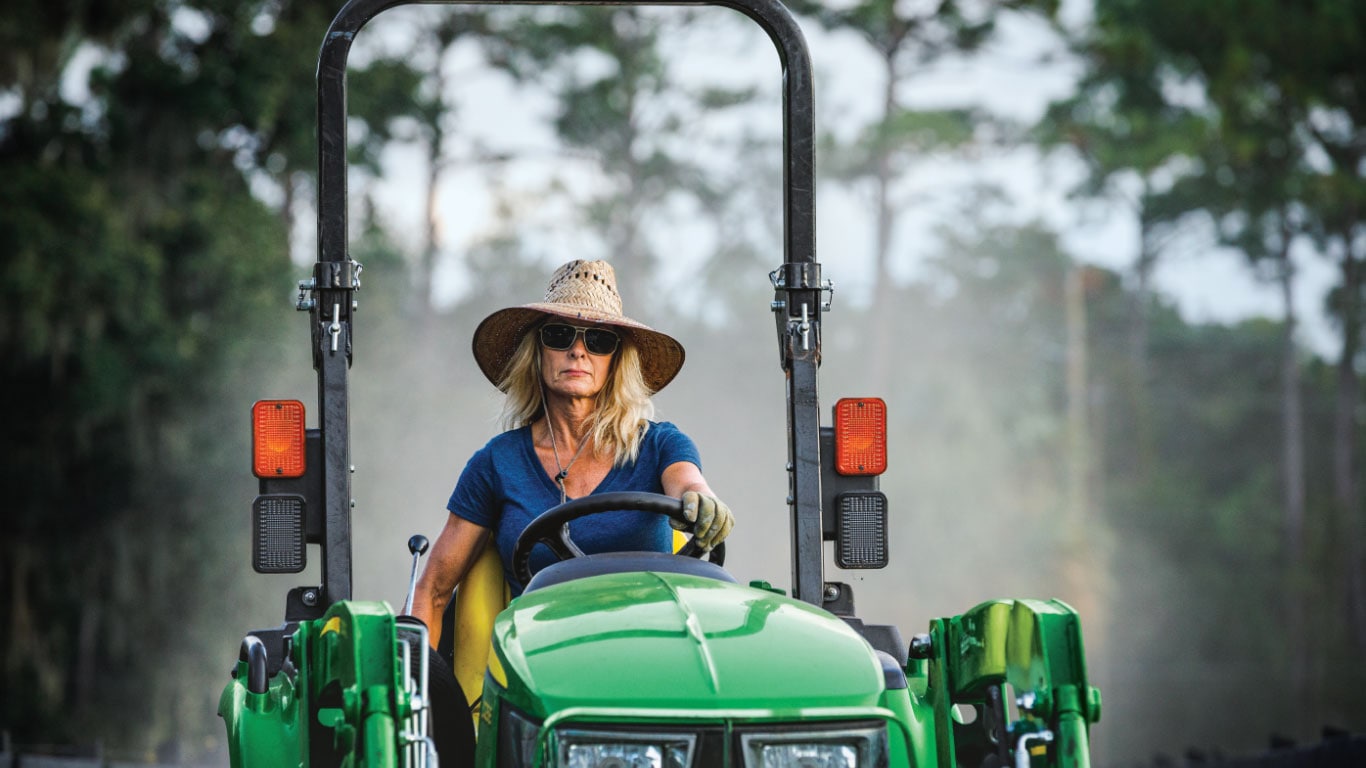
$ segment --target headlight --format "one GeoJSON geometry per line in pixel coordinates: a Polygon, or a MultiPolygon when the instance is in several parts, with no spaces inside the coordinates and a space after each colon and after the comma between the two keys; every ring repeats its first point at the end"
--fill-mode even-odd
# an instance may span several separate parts
{"type": "Polygon", "coordinates": [[[691,734],[653,734],[646,732],[615,732],[592,730],[563,729],[556,731],[558,768],[690,768],[697,736],[691,734]]]}
{"type": "Polygon", "coordinates": [[[826,730],[802,730],[742,733],[740,738],[745,768],[883,768],[887,765],[886,732],[883,726],[871,726],[826,730]]]}

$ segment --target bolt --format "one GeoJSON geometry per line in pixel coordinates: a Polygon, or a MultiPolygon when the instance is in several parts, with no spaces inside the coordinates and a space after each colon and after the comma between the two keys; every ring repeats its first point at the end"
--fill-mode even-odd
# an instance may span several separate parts
{"type": "Polygon", "coordinates": [[[318,600],[317,590],[309,589],[303,592],[302,597],[302,602],[307,606],[311,607],[316,605],[318,600]]]}
{"type": "Polygon", "coordinates": [[[1022,694],[1017,697],[1017,704],[1022,710],[1029,711],[1034,710],[1038,702],[1038,695],[1033,691],[1029,691],[1022,694]]]}
{"type": "Polygon", "coordinates": [[[824,592],[824,599],[827,601],[832,601],[838,599],[840,596],[841,592],[839,587],[833,584],[826,584],[824,592]]]}

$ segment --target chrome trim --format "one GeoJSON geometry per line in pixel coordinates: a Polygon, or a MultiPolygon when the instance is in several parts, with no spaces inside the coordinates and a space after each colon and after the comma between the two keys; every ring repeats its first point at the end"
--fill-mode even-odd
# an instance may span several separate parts
{"type": "Polygon", "coordinates": [[[428,646],[428,629],[422,624],[400,622],[395,625],[396,633],[401,649],[401,667],[405,691],[411,706],[411,714],[404,720],[404,729],[400,735],[403,743],[401,758],[404,768],[438,768],[438,760],[434,744],[429,734],[429,708],[428,701],[429,666],[427,653],[419,652],[416,667],[414,671],[413,647],[426,650],[428,646]]]}

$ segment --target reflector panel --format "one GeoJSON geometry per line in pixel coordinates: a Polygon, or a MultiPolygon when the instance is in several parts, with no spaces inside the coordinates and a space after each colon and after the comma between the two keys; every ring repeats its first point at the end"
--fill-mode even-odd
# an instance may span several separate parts
{"type": "Polygon", "coordinates": [[[253,471],[256,476],[262,478],[293,478],[302,476],[305,471],[305,416],[303,404],[296,400],[258,401],[253,407],[253,471]]]}
{"type": "Polygon", "coordinates": [[[883,568],[888,565],[887,530],[887,505],[885,493],[874,491],[841,494],[837,500],[837,530],[835,556],[837,565],[844,569],[870,569],[883,568]]]}
{"type": "Polygon", "coordinates": [[[303,571],[306,564],[304,526],[304,497],[296,495],[259,495],[253,504],[253,569],[260,573],[297,573],[303,571]]]}
{"type": "Polygon", "coordinates": [[[836,470],[840,475],[879,475],[886,471],[887,463],[886,446],[887,442],[885,402],[879,398],[846,398],[838,401],[834,408],[834,419],[836,470]]]}

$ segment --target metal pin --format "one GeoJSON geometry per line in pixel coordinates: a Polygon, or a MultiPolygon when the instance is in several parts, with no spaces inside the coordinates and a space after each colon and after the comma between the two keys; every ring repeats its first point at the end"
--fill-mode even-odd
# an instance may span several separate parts
{"type": "Polygon", "coordinates": [[[338,345],[341,328],[339,320],[339,303],[334,302],[332,323],[328,329],[332,337],[331,342],[331,351],[335,354],[338,350],[338,345]]]}

